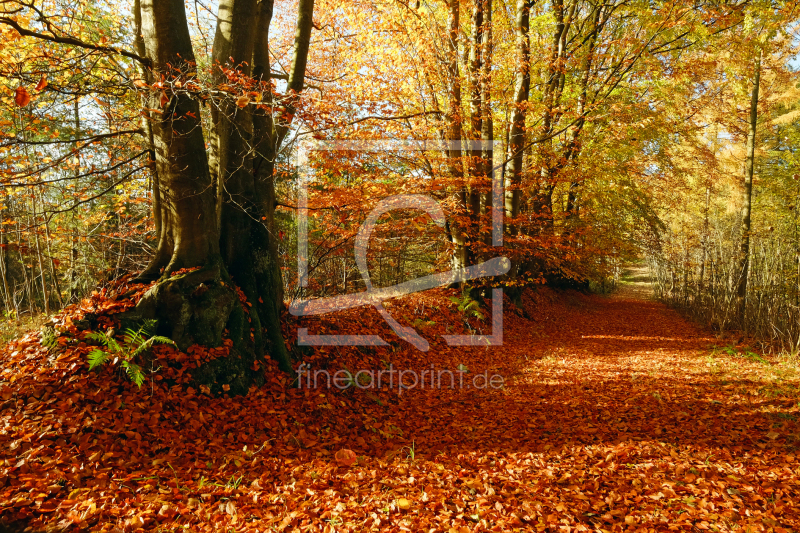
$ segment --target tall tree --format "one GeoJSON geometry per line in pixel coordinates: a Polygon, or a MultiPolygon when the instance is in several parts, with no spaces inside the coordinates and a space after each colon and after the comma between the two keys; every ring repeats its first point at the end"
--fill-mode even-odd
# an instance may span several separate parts
{"type": "Polygon", "coordinates": [[[454,141],[461,140],[463,132],[462,120],[463,116],[461,79],[458,62],[460,35],[460,0],[448,0],[447,5],[448,11],[447,42],[443,59],[448,95],[448,107],[445,127],[443,131],[445,140],[454,143],[447,147],[448,169],[449,176],[457,186],[456,201],[456,217],[448,223],[452,242],[454,243],[453,267],[457,269],[467,267],[470,263],[469,234],[469,191],[464,181],[462,155],[462,149],[454,141]]]}
{"type": "Polygon", "coordinates": [[[741,323],[745,324],[746,299],[750,256],[750,241],[753,179],[754,174],[756,137],[758,120],[758,111],[761,71],[762,55],[760,51],[755,61],[747,124],[747,133],[746,156],[743,172],[742,207],[740,247],[739,253],[740,257],[737,285],[737,309],[741,323]]]}
{"type": "Polygon", "coordinates": [[[248,371],[254,360],[269,352],[285,372],[292,369],[280,328],[279,314],[282,307],[282,285],[273,226],[275,203],[274,181],[275,157],[288,131],[304,81],[313,19],[314,0],[299,0],[293,63],[285,95],[276,98],[269,65],[268,33],[274,5],[271,0],[220,0],[212,57],[212,85],[207,94],[197,94],[197,71],[183,2],[179,0],[141,0],[141,16],[144,47],[160,92],[151,93],[151,107],[160,111],[153,121],[156,167],[159,182],[160,218],[165,233],[145,277],[160,276],[159,281],[137,306],[135,317],[159,319],[160,328],[183,348],[191,344],[221,345],[223,330],[227,329],[233,341],[232,355],[201,368],[195,377],[211,386],[229,384],[234,392],[245,392],[257,374],[248,371]],[[211,157],[207,155],[200,113],[200,102],[207,100],[211,107],[211,157]],[[248,306],[241,306],[233,285],[240,287],[248,306]],[[274,121],[271,113],[280,107],[281,113],[274,121]],[[178,270],[198,268],[194,271],[175,275],[178,270]]]}
{"type": "Polygon", "coordinates": [[[525,124],[529,102],[530,89],[530,11],[532,2],[528,0],[517,0],[516,5],[515,34],[516,39],[515,78],[515,85],[513,107],[509,140],[510,165],[505,185],[505,215],[509,222],[506,230],[511,234],[517,234],[516,219],[519,215],[525,142],[525,124]]]}

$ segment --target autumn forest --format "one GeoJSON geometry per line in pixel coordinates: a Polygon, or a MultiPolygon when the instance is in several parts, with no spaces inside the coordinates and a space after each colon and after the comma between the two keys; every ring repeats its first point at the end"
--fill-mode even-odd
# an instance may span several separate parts
{"type": "Polygon", "coordinates": [[[788,0],[2,0],[0,15],[0,532],[191,532],[488,531],[800,531],[800,5],[788,0]]]}

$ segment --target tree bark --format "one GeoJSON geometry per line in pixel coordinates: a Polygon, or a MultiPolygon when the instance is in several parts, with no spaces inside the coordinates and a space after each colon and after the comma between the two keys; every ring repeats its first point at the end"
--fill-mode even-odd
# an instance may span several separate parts
{"type": "Polygon", "coordinates": [[[469,77],[468,77],[470,100],[470,114],[471,138],[477,138],[480,134],[482,125],[481,94],[480,80],[483,51],[484,19],[484,4],[485,0],[474,0],[472,16],[471,20],[473,28],[469,50],[469,58],[468,63],[469,77]]]}
{"type": "MultiPolygon", "coordinates": [[[[157,171],[163,186],[163,211],[167,216],[172,233],[173,249],[165,268],[165,275],[182,268],[210,264],[219,260],[219,234],[214,216],[215,206],[198,102],[185,91],[173,91],[166,87],[164,91],[166,103],[152,122],[153,128],[157,171]]],[[[179,0],[141,0],[143,40],[155,74],[170,80],[178,78],[191,78],[197,72],[183,2],[179,0]]],[[[152,108],[161,107],[157,96],[152,96],[152,108]]]]}
{"type": "Polygon", "coordinates": [[[540,156],[541,160],[539,189],[533,200],[532,214],[535,219],[536,233],[550,233],[552,229],[552,197],[558,180],[554,175],[554,170],[558,160],[553,149],[554,142],[549,138],[562,114],[559,105],[566,79],[565,64],[568,56],[567,39],[578,2],[574,1],[566,8],[563,0],[553,0],[552,5],[556,20],[556,24],[543,95],[544,110],[542,120],[542,138],[549,139],[540,144],[540,156]]]}
{"type": "MultiPolygon", "coordinates": [[[[485,18],[487,0],[474,0],[472,16],[471,20],[473,28],[469,50],[468,71],[467,75],[470,107],[469,140],[475,140],[482,139],[482,133],[485,117],[483,102],[483,91],[484,61],[486,48],[485,41],[487,22],[485,18]]],[[[479,184],[484,173],[481,150],[469,149],[468,154],[469,179],[467,197],[468,212],[470,220],[469,232],[474,237],[479,230],[478,223],[480,217],[481,197],[479,184]]]]}
{"type": "MultiPolygon", "coordinates": [[[[580,75],[578,104],[576,110],[578,117],[577,121],[572,128],[570,139],[560,163],[558,170],[560,173],[566,165],[578,158],[581,151],[581,138],[586,121],[585,117],[588,101],[588,87],[591,76],[596,42],[603,25],[601,19],[603,4],[599,4],[594,7],[590,15],[589,33],[586,53],[582,61],[580,75]]],[[[569,235],[574,228],[579,216],[578,193],[581,183],[580,181],[571,181],[567,197],[565,238],[569,235]]]]}
{"type": "MultiPolygon", "coordinates": [[[[153,127],[153,116],[147,96],[143,96],[141,100],[142,108],[142,124],[148,148],[148,162],[151,178],[151,188],[153,196],[152,205],[156,243],[156,256],[147,269],[139,275],[140,280],[149,280],[158,278],[160,274],[159,270],[168,263],[174,248],[162,200],[162,185],[157,172],[156,163],[155,143],[153,127]]],[[[141,0],[134,0],[133,12],[134,24],[134,44],[137,55],[147,58],[147,52],[142,32],[142,23],[141,0]]],[[[152,71],[140,64],[141,75],[147,84],[153,84],[152,71]]],[[[75,114],[76,118],[76,128],[79,128],[79,120],[78,109],[76,100],[75,114]]]]}
{"type": "MultiPolygon", "coordinates": [[[[487,232],[481,240],[480,235],[482,217],[487,211],[487,202],[490,202],[488,193],[491,189],[491,178],[493,162],[493,156],[494,126],[491,105],[493,41],[492,12],[492,0],[484,0],[483,60],[481,82],[481,139],[483,143],[480,170],[478,176],[480,181],[476,188],[479,198],[480,210],[473,208],[473,216],[475,228],[475,240],[483,242],[487,244],[491,242],[491,233],[487,232]]],[[[473,256],[478,256],[477,251],[473,251],[473,256]]]]}
{"type": "Polygon", "coordinates": [[[710,199],[711,197],[711,186],[710,184],[706,186],[704,214],[703,231],[701,238],[701,260],[699,276],[698,290],[698,294],[702,296],[705,288],[705,275],[707,258],[708,254],[709,228],[710,199]]]}
{"type": "Polygon", "coordinates": [[[750,235],[751,226],[752,192],[755,158],[755,145],[757,129],[759,93],[760,87],[761,65],[762,58],[760,53],[755,62],[754,78],[751,93],[748,123],[748,132],[746,148],[746,159],[744,167],[744,173],[742,199],[742,222],[739,255],[740,259],[738,272],[739,276],[737,286],[737,309],[741,327],[745,329],[746,297],[748,284],[750,235]]]}
{"type": "Polygon", "coordinates": [[[134,21],[141,26],[141,46],[154,67],[147,80],[163,80],[163,95],[156,94],[146,107],[159,109],[159,100],[169,102],[151,116],[155,161],[154,184],[154,209],[158,209],[161,232],[158,249],[145,274],[160,279],[125,320],[158,319],[160,332],[172,338],[182,350],[194,343],[212,346],[221,345],[223,329],[234,343],[229,356],[201,365],[194,373],[195,380],[217,392],[227,383],[232,394],[243,393],[263,380],[256,362],[268,353],[284,372],[291,372],[291,361],[281,332],[280,315],[283,305],[283,290],[274,221],[276,200],[274,181],[275,159],[289,128],[304,81],[313,19],[314,0],[300,0],[292,69],[285,97],[274,97],[269,65],[268,33],[273,9],[273,0],[221,0],[213,50],[211,116],[208,154],[204,143],[198,98],[188,89],[196,74],[182,0],[136,0],[141,3],[141,16],[134,21]],[[255,90],[264,95],[261,102],[252,101],[248,95],[255,90]],[[240,304],[236,286],[245,295],[246,305],[240,304]],[[201,269],[175,275],[177,270],[195,267],[201,269]],[[281,105],[284,110],[276,121],[272,115],[281,105]]]}
{"type": "Polygon", "coordinates": [[[527,114],[527,107],[530,94],[530,37],[529,32],[530,10],[530,0],[517,0],[515,30],[516,44],[515,85],[513,111],[509,139],[510,162],[508,175],[505,185],[505,215],[507,220],[506,231],[509,235],[517,235],[517,218],[520,213],[520,205],[525,137],[525,125],[527,114]]]}
{"type": "MultiPolygon", "coordinates": [[[[78,201],[76,197],[73,201],[73,208],[71,212],[73,227],[71,238],[70,265],[70,270],[69,293],[68,301],[71,302],[76,299],[77,277],[78,251],[78,229],[75,214],[78,201]]],[[[74,103],[75,137],[80,138],[81,125],[80,121],[79,104],[79,99],[77,96],[74,103]]],[[[77,179],[80,174],[79,166],[75,169],[74,174],[77,179]]]]}
{"type": "MultiPolygon", "coordinates": [[[[460,9],[459,0],[448,0],[448,26],[445,76],[448,89],[448,106],[445,132],[446,140],[451,142],[461,140],[463,127],[462,125],[461,84],[458,62],[458,47],[460,31],[460,9]]],[[[453,262],[453,269],[465,268],[470,264],[468,231],[469,225],[469,190],[464,181],[462,161],[462,149],[457,146],[450,146],[447,151],[448,165],[448,173],[459,189],[456,195],[456,202],[453,222],[449,223],[452,241],[454,245],[453,262]]]]}

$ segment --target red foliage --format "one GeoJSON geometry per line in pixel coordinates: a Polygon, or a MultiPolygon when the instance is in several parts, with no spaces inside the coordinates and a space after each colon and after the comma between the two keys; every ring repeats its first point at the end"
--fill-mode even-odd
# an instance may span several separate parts
{"type": "Polygon", "coordinates": [[[24,86],[19,86],[15,91],[15,101],[16,105],[20,107],[24,107],[28,105],[31,101],[31,97],[27,90],[24,86]]]}

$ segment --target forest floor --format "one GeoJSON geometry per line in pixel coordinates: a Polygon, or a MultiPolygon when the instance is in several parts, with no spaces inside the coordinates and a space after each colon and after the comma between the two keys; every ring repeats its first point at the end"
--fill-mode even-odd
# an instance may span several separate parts
{"type": "MultiPolygon", "coordinates": [[[[631,271],[617,294],[609,297],[543,289],[525,294],[526,318],[506,299],[503,346],[450,349],[436,339],[444,322],[460,320],[447,290],[405,298],[388,307],[394,316],[416,326],[431,342],[431,352],[421,353],[396,340],[389,349],[325,349],[306,359],[316,368],[332,368],[461,369],[465,387],[353,390],[291,388],[272,366],[266,369],[271,382],[239,398],[212,398],[177,384],[169,389],[159,377],[138,389],[109,369],[89,373],[84,356],[91,349],[70,326],[77,342],[53,351],[42,347],[35,332],[5,347],[0,358],[0,519],[40,530],[64,528],[70,531],[436,531],[800,531],[800,376],[786,359],[765,359],[741,349],[714,347],[722,342],[650,298],[645,271],[631,271]],[[503,376],[504,385],[498,389],[475,388],[475,376],[484,372],[503,376]]],[[[323,324],[329,332],[386,329],[376,311],[355,310],[323,324]]],[[[96,295],[91,308],[112,310],[117,304],[111,295],[96,295]]],[[[67,324],[90,304],[63,312],[60,323],[67,324]]]]}

